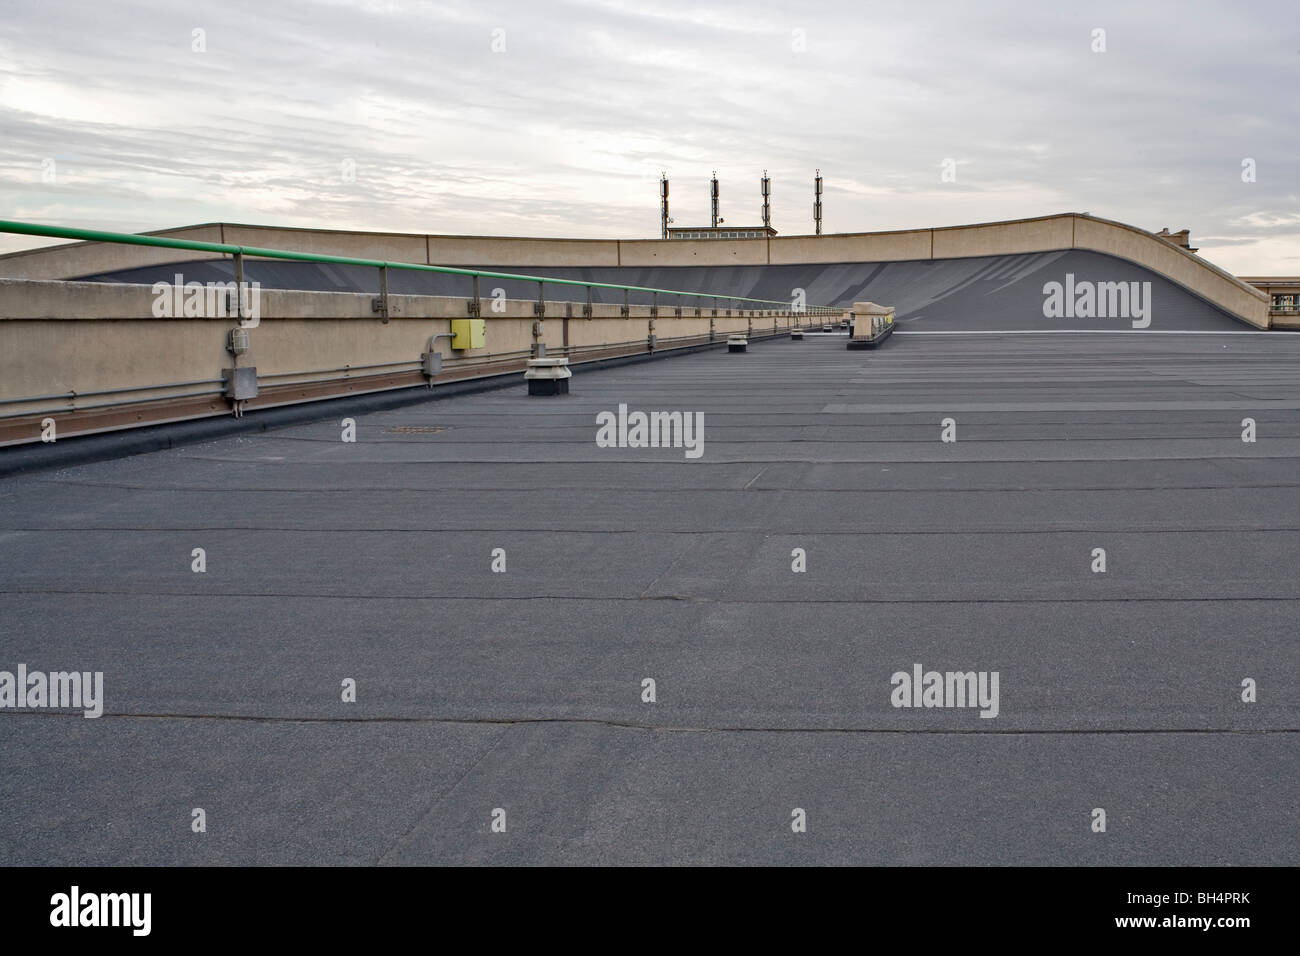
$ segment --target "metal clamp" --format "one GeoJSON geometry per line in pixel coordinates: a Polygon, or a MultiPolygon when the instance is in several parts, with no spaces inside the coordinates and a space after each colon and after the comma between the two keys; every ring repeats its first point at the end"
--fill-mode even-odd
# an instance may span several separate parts
{"type": "Polygon", "coordinates": [[[235,318],[242,324],[243,319],[242,310],[242,303],[244,283],[244,264],[242,251],[233,254],[235,283],[235,318]]]}
{"type": "Polygon", "coordinates": [[[479,280],[479,275],[473,275],[473,298],[467,302],[467,310],[470,317],[477,318],[481,316],[481,304],[479,280]]]}
{"type": "Polygon", "coordinates": [[[372,300],[372,312],[380,313],[382,323],[387,324],[390,318],[387,265],[380,266],[380,296],[372,300]]]}

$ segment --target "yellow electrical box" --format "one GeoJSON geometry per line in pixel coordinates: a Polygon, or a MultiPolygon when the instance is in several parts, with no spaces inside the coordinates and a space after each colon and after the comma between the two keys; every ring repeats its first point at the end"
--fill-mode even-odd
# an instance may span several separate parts
{"type": "Polygon", "coordinates": [[[453,349],[470,349],[481,348],[485,346],[485,319],[453,319],[450,324],[453,337],[449,346],[453,349]]]}

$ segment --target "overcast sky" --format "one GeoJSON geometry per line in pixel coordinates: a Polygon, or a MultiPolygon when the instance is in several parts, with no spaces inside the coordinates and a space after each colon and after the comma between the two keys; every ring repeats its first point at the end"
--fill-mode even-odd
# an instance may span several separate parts
{"type": "MultiPolygon", "coordinates": [[[[126,231],[217,221],[441,233],[640,238],[659,236],[658,176],[667,171],[676,225],[707,224],[709,173],[719,172],[723,217],[736,226],[759,223],[759,178],[766,167],[773,179],[773,225],[783,234],[812,233],[812,177],[819,166],[825,178],[824,232],[861,231],[958,224],[1082,210],[1154,230],[1189,228],[1204,257],[1238,274],[1300,274],[1300,2],[1262,3],[832,2],[579,0],[406,2],[379,0],[279,0],[182,3],[168,0],[0,0],[0,217],[126,231]],[[942,182],[945,160],[953,160],[956,182],[942,182]],[[1245,160],[1254,160],[1255,182],[1242,182],[1245,160]]],[[[0,252],[47,241],[0,235],[0,252]]]]}

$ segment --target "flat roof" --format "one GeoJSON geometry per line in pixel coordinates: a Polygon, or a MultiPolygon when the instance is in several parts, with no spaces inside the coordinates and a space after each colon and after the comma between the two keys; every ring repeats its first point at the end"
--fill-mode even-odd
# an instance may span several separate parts
{"type": "Polygon", "coordinates": [[[357,415],[355,444],[330,420],[0,481],[1,668],[104,671],[103,719],[8,711],[0,715],[0,838],[9,864],[712,863],[1294,865],[1296,738],[1300,400],[1300,337],[1276,333],[924,335],[903,325],[880,352],[847,352],[843,336],[815,336],[575,374],[568,398],[527,398],[523,386],[357,415]],[[619,408],[703,413],[705,451],[597,447],[597,414],[619,408]],[[894,708],[890,675],[923,669],[1000,673],[1000,710],[894,708]],[[200,805],[222,838],[195,841],[183,821],[200,805]],[[1089,813],[1106,807],[1114,839],[1089,833],[1089,813]],[[495,807],[508,811],[509,839],[486,835],[495,807]],[[809,833],[791,840],[791,808],[807,809],[809,833]],[[1242,704],[1240,682],[1259,680],[1259,703],[1242,704]],[[1259,422],[1256,444],[1239,440],[1246,416],[1259,422]],[[1091,572],[1094,548],[1107,550],[1107,572],[1091,572]],[[939,441],[946,417],[956,419],[956,443],[939,441]],[[341,703],[343,680],[356,680],[356,704],[341,703]],[[191,571],[193,548],[205,549],[206,572],[191,571]],[[642,703],[644,679],[655,680],[657,702],[642,703]],[[496,548],[505,549],[506,573],[490,570],[496,548]],[[806,553],[806,573],[791,571],[794,549],[806,553]]]}

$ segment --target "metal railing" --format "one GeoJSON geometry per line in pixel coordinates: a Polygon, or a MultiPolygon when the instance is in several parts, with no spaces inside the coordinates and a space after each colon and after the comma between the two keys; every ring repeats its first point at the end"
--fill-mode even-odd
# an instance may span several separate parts
{"type": "MultiPolygon", "coordinates": [[[[379,272],[379,297],[373,300],[373,308],[386,323],[390,320],[388,270],[393,269],[469,277],[473,283],[473,297],[465,305],[469,316],[519,321],[520,316],[484,315],[479,292],[479,279],[537,283],[538,293],[533,315],[539,319],[560,317],[546,314],[545,285],[584,288],[587,295],[582,317],[594,317],[593,290],[612,290],[623,293],[619,317],[632,318],[632,294],[650,300],[636,302],[638,308],[649,304],[650,344],[692,341],[700,336],[655,336],[655,318],[752,317],[767,314],[807,317],[811,322],[842,314],[844,309],[824,306],[797,306],[794,302],[534,275],[274,249],[252,246],[75,228],[0,219],[0,233],[161,248],[233,257],[235,282],[244,288],[244,257],[376,268],[379,272]],[[661,302],[661,297],[676,297],[675,301],[661,302]]],[[[50,414],[100,411],[147,403],[172,402],[225,394],[224,378],[173,382],[0,399],[0,424],[50,414]]],[[[258,378],[275,387],[326,384],[384,370],[395,375],[421,370],[420,359],[262,374],[258,378]],[[333,377],[325,379],[315,377],[327,373],[333,377]]],[[[558,347],[564,354],[600,353],[645,343],[645,339],[558,347]]],[[[521,351],[462,359],[457,366],[470,369],[533,354],[521,351]]],[[[236,293],[231,318],[242,318],[242,296],[236,293]]],[[[578,311],[574,302],[565,309],[566,318],[575,317],[578,311]]],[[[539,334],[534,322],[535,343],[539,334]]]]}
{"type": "Polygon", "coordinates": [[[728,309],[748,309],[814,316],[841,314],[844,309],[827,306],[795,306],[793,302],[718,294],[714,292],[697,292],[470,269],[455,267],[361,258],[125,233],[65,227],[0,219],[0,233],[133,245],[229,255],[234,258],[235,280],[243,288],[243,258],[248,257],[370,267],[380,270],[380,294],[383,300],[382,313],[387,320],[387,271],[391,269],[466,276],[473,280],[473,294],[470,311],[477,317],[483,317],[478,283],[481,278],[538,283],[538,303],[543,304],[546,284],[585,288],[587,293],[583,316],[593,315],[592,289],[623,291],[622,316],[630,315],[630,293],[650,294],[652,306],[657,313],[660,295],[678,297],[676,308],[681,306],[681,297],[712,300],[715,311],[720,301],[731,303],[728,309]]]}

